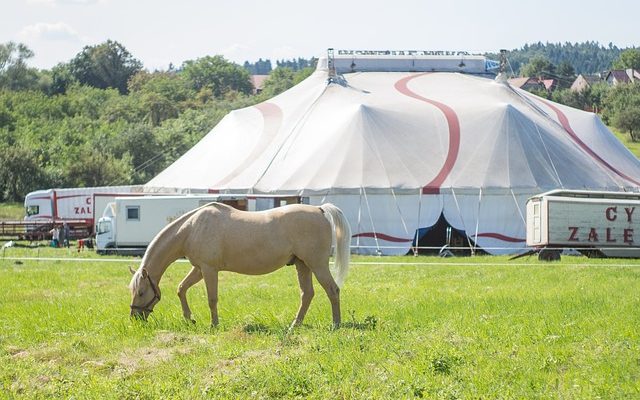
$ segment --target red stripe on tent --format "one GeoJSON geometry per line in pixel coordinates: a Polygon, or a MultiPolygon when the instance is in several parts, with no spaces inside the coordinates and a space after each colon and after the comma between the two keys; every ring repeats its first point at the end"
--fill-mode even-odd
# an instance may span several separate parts
{"type": "Polygon", "coordinates": [[[543,100],[539,100],[553,110],[556,114],[561,125],[575,143],[592,157],[595,159],[607,168],[619,176],[639,186],[640,182],[625,174],[614,167],[601,157],[585,143],[581,140],[572,128],[567,116],[560,109],[549,102],[543,100]]]}
{"type": "Polygon", "coordinates": [[[406,77],[396,82],[394,86],[396,90],[405,95],[414,98],[432,105],[438,108],[445,115],[449,130],[449,149],[444,164],[439,172],[433,180],[425,185],[422,190],[422,194],[439,194],[441,186],[452,170],[455,164],[458,155],[460,144],[460,126],[458,117],[454,110],[447,105],[437,101],[423,97],[409,89],[407,84],[412,80],[423,76],[429,73],[422,73],[406,77]]]}
{"type": "Polygon", "coordinates": [[[499,233],[488,232],[486,233],[481,233],[476,235],[476,239],[478,237],[483,237],[495,239],[508,242],[515,243],[519,243],[527,241],[524,239],[511,237],[509,236],[503,235],[499,233]]]}
{"type": "Polygon", "coordinates": [[[258,140],[258,142],[253,144],[254,146],[250,153],[233,171],[224,178],[215,184],[214,187],[222,187],[226,185],[248,168],[265,149],[271,144],[281,127],[283,118],[283,113],[281,108],[275,104],[267,102],[263,102],[253,106],[262,114],[263,120],[263,133],[258,140]]]}
{"type": "Polygon", "coordinates": [[[281,109],[277,104],[267,102],[263,102],[253,106],[258,109],[262,113],[264,117],[275,117],[281,119],[283,114],[281,109]]]}
{"type": "Polygon", "coordinates": [[[412,242],[413,238],[408,239],[395,237],[381,233],[369,232],[365,232],[363,233],[359,233],[351,236],[354,237],[368,237],[380,239],[385,241],[394,242],[412,242]]]}

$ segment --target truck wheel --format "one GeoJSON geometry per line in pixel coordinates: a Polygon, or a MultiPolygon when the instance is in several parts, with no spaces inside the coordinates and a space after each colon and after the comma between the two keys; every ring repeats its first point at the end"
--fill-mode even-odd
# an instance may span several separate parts
{"type": "Polygon", "coordinates": [[[551,262],[552,261],[560,261],[561,257],[560,250],[543,249],[539,251],[538,258],[541,261],[551,262]]]}

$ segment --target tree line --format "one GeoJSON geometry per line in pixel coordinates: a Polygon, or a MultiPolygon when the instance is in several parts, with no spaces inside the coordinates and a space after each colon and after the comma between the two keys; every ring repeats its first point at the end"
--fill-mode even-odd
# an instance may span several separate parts
{"type": "MultiPolygon", "coordinates": [[[[577,74],[591,74],[600,73],[611,68],[612,63],[617,60],[624,49],[619,48],[612,43],[605,46],[593,41],[589,41],[581,43],[573,43],[569,42],[561,43],[545,43],[539,42],[531,44],[526,44],[522,47],[518,49],[513,49],[508,52],[509,62],[509,67],[515,75],[521,75],[521,67],[528,64],[531,59],[538,57],[546,59],[555,65],[559,65],[564,62],[570,64],[574,69],[577,74]]],[[[494,59],[498,59],[499,54],[495,53],[488,53],[487,55],[494,59]]]]}
{"type": "Polygon", "coordinates": [[[309,75],[313,68],[294,71],[288,68],[277,68],[264,85],[263,92],[255,96],[249,73],[246,69],[219,56],[208,56],[186,61],[177,68],[150,72],[117,41],[108,41],[98,45],[86,47],[68,62],[59,64],[49,70],[39,70],[28,66],[28,60],[35,54],[24,45],[10,42],[0,45],[0,201],[21,201],[29,191],[46,188],[136,184],[145,183],[193,146],[231,110],[255,104],[286,90],[309,75]]]}

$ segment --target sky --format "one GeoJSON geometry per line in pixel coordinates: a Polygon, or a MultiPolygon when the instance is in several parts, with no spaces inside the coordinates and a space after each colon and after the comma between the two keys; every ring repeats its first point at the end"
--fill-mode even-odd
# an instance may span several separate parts
{"type": "Polygon", "coordinates": [[[640,14],[640,0],[620,0],[609,8],[606,2],[591,0],[538,0],[531,2],[508,0],[385,0],[351,1],[253,0],[3,0],[0,4],[0,43],[17,42],[26,44],[35,54],[28,64],[39,69],[48,69],[62,62],[68,62],[86,46],[93,46],[111,39],[120,43],[149,70],[165,70],[172,64],[179,67],[184,61],[211,55],[222,55],[227,59],[241,64],[245,61],[255,62],[260,58],[273,60],[316,57],[326,54],[326,48],[362,50],[463,50],[473,52],[497,52],[501,49],[517,49],[527,43],[544,42],[573,42],[596,41],[606,46],[610,42],[622,48],[640,45],[640,35],[637,22],[640,14]]]}

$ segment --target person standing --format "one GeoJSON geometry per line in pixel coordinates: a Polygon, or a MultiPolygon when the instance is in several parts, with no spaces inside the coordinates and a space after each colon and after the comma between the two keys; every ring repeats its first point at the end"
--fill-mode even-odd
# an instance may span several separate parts
{"type": "Polygon", "coordinates": [[[52,236],[51,246],[55,248],[57,248],[59,245],[60,231],[58,227],[59,226],[54,225],[53,229],[50,232],[52,236]]]}
{"type": "Polygon", "coordinates": [[[69,224],[66,222],[63,223],[63,228],[60,235],[61,245],[68,248],[69,247],[70,229],[69,224]]]}

